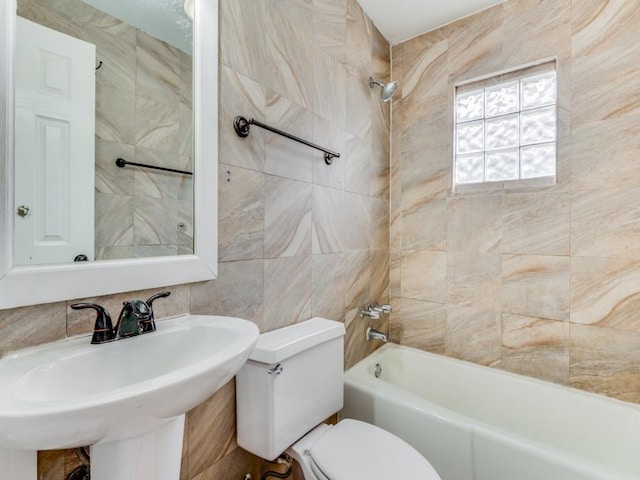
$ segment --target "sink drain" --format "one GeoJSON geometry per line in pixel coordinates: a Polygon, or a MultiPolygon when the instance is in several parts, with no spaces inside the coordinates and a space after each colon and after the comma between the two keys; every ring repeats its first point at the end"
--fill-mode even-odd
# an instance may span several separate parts
{"type": "Polygon", "coordinates": [[[382,367],[378,362],[375,367],[374,374],[374,375],[376,378],[380,378],[382,371],[382,367]]]}

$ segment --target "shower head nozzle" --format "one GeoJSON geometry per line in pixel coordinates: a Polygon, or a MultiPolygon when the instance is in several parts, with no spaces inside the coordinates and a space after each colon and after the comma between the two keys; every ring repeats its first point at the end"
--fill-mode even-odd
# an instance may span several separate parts
{"type": "Polygon", "coordinates": [[[369,86],[373,89],[375,85],[381,87],[380,99],[384,102],[389,101],[397,89],[397,83],[395,82],[382,83],[375,80],[371,77],[369,77],[369,86]]]}

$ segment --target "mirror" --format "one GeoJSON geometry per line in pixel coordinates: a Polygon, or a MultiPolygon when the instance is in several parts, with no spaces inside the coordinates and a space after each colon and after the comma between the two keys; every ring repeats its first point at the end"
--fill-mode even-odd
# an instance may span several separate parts
{"type": "MultiPolygon", "coordinates": [[[[123,210],[129,212],[136,207],[118,208],[118,202],[107,196],[148,190],[169,193],[167,201],[160,195],[142,200],[143,209],[129,218],[139,218],[144,225],[150,207],[177,213],[183,205],[182,217],[175,215],[150,228],[158,238],[161,228],[178,240],[168,249],[165,241],[152,245],[140,235],[124,249],[98,241],[98,235],[117,237],[121,222],[95,222],[104,229],[95,228],[96,262],[62,263],[43,265],[20,262],[14,238],[21,220],[35,214],[20,197],[19,186],[12,181],[25,176],[15,158],[27,151],[20,144],[20,113],[24,103],[18,83],[21,55],[16,54],[18,29],[15,3],[11,0],[0,0],[0,23],[5,27],[0,35],[0,73],[0,138],[4,147],[0,159],[0,222],[5,228],[0,240],[0,308],[4,308],[184,283],[214,278],[217,270],[217,218],[215,205],[217,200],[217,1],[195,0],[193,30],[193,91],[185,89],[192,84],[184,70],[161,73],[160,79],[146,78],[147,83],[138,86],[147,97],[140,99],[107,98],[107,106],[143,103],[152,104],[167,103],[168,92],[161,89],[181,81],[175,98],[193,100],[193,117],[186,106],[177,100],[177,113],[156,108],[154,117],[179,119],[153,127],[131,124],[116,133],[133,140],[133,146],[107,137],[112,123],[96,121],[95,129],[96,171],[96,203],[115,203],[116,207],[102,218],[115,219],[123,210]],[[127,159],[194,172],[193,179],[185,174],[147,171],[134,167],[116,168],[114,157],[123,157],[127,150],[134,150],[135,156],[127,159]],[[105,174],[101,156],[113,162],[109,174],[105,174]],[[152,133],[146,146],[144,135],[155,129],[161,130],[154,140],[152,133]],[[146,94],[156,89],[162,100],[155,101],[146,94]],[[162,142],[173,144],[161,152],[162,142]],[[189,199],[193,190],[193,213],[189,199]],[[179,236],[181,223],[186,235],[179,236]],[[172,124],[167,130],[161,131],[165,124],[172,124]],[[194,227],[192,244],[190,223],[194,227]],[[181,125],[180,118],[190,120],[181,125]]],[[[187,67],[188,48],[169,47],[143,32],[133,30],[135,38],[145,43],[147,51],[168,50],[181,61],[180,68],[187,67]]],[[[99,80],[107,59],[113,61],[107,53],[104,61],[97,57],[96,66],[103,64],[95,73],[95,84],[102,82],[105,89],[115,89],[113,84],[127,75],[116,62],[111,64],[112,79],[99,80]]],[[[61,148],[55,125],[45,125],[44,130],[51,136],[55,159],[61,148]]],[[[53,84],[62,77],[64,71],[53,64],[53,84]]],[[[116,5],[112,1],[86,0],[95,4],[116,5]]],[[[122,2],[128,6],[149,1],[122,2]]],[[[169,63],[151,57],[150,62],[169,63]]],[[[125,222],[125,230],[135,221],[125,222]]],[[[136,50],[146,50],[137,44],[136,50]]],[[[183,16],[185,25],[191,23],[183,16]]],[[[101,30],[108,30],[102,22],[101,30]]]]}

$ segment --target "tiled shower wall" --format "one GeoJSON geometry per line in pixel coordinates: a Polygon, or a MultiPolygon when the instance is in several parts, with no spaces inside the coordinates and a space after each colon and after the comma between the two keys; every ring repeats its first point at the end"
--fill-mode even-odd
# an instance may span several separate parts
{"type": "Polygon", "coordinates": [[[95,236],[95,255],[98,260],[193,253],[192,225],[193,191],[191,176],[128,167],[123,170],[115,165],[115,159],[121,157],[126,160],[184,170],[192,170],[192,56],[150,35],[79,0],[54,1],[18,0],[18,15],[96,46],[96,60],[100,65],[96,72],[96,115],[95,236]]]}
{"type": "MultiPolygon", "coordinates": [[[[172,297],[154,304],[160,317],[187,312],[238,316],[254,321],[263,332],[319,315],[346,322],[347,332],[345,355],[347,368],[378,345],[364,341],[367,323],[356,316],[360,304],[388,300],[388,259],[389,105],[380,103],[367,84],[369,74],[387,81],[390,67],[389,46],[353,0],[220,0],[220,74],[219,279],[210,282],[170,287],[172,297]],[[232,120],[237,115],[252,116],[342,153],[329,168],[319,153],[253,127],[249,138],[241,139],[233,132],[232,120]]],[[[233,381],[187,415],[182,480],[242,480],[247,472],[259,479],[261,462],[235,444],[235,393],[233,381]]],[[[0,311],[0,353],[91,331],[94,316],[69,309],[69,301],[0,311]]],[[[40,478],[60,480],[78,464],[73,451],[41,453],[40,478]]],[[[152,290],[83,300],[104,304],[115,316],[126,298],[148,298],[152,290]]],[[[385,322],[377,328],[388,331],[385,322]]]]}
{"type": "Polygon", "coordinates": [[[403,89],[393,108],[393,145],[391,183],[391,302],[396,308],[391,321],[392,338],[396,342],[634,402],[640,402],[640,182],[640,83],[640,50],[637,45],[640,28],[640,1],[610,2],[595,0],[509,0],[503,4],[393,47],[393,75],[403,89]],[[554,187],[462,195],[451,194],[453,88],[456,83],[551,57],[557,58],[559,87],[558,178],[554,187]]]}

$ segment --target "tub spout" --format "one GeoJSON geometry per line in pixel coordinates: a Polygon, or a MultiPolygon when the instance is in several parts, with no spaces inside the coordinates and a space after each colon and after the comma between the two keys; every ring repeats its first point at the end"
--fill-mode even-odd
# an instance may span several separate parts
{"type": "Polygon", "coordinates": [[[380,340],[384,343],[388,343],[388,339],[387,335],[377,330],[373,329],[369,327],[366,332],[366,339],[369,340],[380,340]]]}

